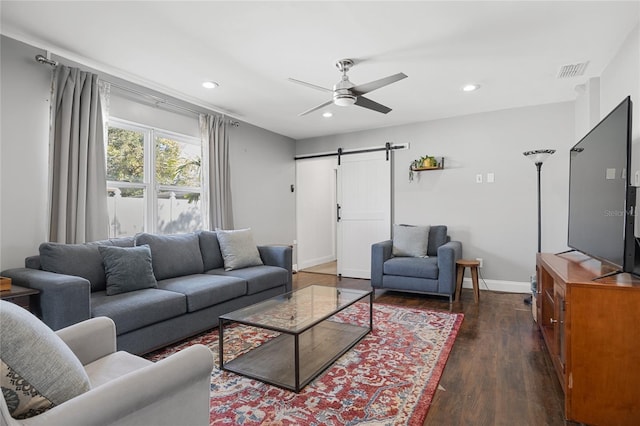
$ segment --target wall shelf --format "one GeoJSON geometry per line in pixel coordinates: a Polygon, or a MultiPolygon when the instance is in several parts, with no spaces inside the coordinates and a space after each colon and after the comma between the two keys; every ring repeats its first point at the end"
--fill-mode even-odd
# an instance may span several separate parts
{"type": "Polygon", "coordinates": [[[438,163],[438,166],[428,167],[421,167],[417,168],[415,167],[411,167],[411,171],[416,172],[423,171],[436,170],[440,170],[444,169],[444,157],[440,157],[440,159],[438,163]]]}

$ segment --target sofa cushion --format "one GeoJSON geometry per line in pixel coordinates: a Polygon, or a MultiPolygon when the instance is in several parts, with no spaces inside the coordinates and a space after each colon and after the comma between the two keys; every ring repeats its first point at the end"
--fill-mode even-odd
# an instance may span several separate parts
{"type": "Polygon", "coordinates": [[[61,274],[78,276],[87,279],[91,285],[91,291],[98,291],[106,289],[106,281],[102,258],[98,250],[99,244],[74,244],[50,243],[43,243],[39,246],[40,258],[40,263],[43,270],[61,274]]]}
{"type": "Polygon", "coordinates": [[[224,263],[221,252],[216,232],[210,231],[202,231],[198,233],[201,252],[205,271],[223,267],[224,263]]]}
{"type": "Polygon", "coordinates": [[[107,316],[115,322],[117,335],[181,315],[186,313],[186,299],[183,294],[159,289],[145,289],[137,291],[108,296],[105,291],[92,293],[91,297],[92,317],[107,316]]]}
{"type": "Polygon", "coordinates": [[[126,236],[128,237],[122,237],[109,239],[109,241],[113,246],[122,247],[131,247],[135,246],[135,237],[131,236],[126,236]]]}
{"type": "Polygon", "coordinates": [[[394,257],[384,262],[383,271],[385,275],[394,275],[421,278],[434,279],[438,279],[438,273],[437,258],[435,257],[424,258],[408,257],[394,257]]]}
{"type": "Polygon", "coordinates": [[[265,265],[261,265],[229,271],[222,269],[217,269],[206,272],[207,274],[216,275],[221,275],[239,278],[247,281],[247,295],[258,293],[269,289],[288,284],[288,272],[286,269],[274,266],[265,265]]]}
{"type": "Polygon", "coordinates": [[[131,247],[99,246],[99,251],[102,257],[106,275],[106,294],[111,295],[138,290],[146,288],[153,288],[158,287],[153,273],[151,252],[148,245],[140,245],[142,246],[131,247]]]}
{"type": "Polygon", "coordinates": [[[220,276],[216,276],[205,274],[197,274],[163,280],[157,283],[160,289],[176,292],[186,296],[187,306],[187,311],[192,312],[224,302],[245,295],[247,291],[247,284],[245,280],[233,277],[220,276]]]}
{"type": "Polygon", "coordinates": [[[427,252],[427,256],[437,256],[437,251],[439,247],[448,242],[447,231],[447,226],[441,225],[431,226],[429,233],[429,240],[427,252]]]}
{"type": "Polygon", "coordinates": [[[224,270],[229,271],[239,269],[251,266],[262,265],[263,263],[261,259],[256,245],[253,239],[251,228],[236,230],[216,230],[224,263],[224,270]]]}
{"type": "Polygon", "coordinates": [[[393,243],[392,252],[393,256],[423,257],[427,255],[427,247],[429,240],[429,226],[421,226],[393,225],[393,243]]]}
{"type": "Polygon", "coordinates": [[[384,275],[382,282],[382,287],[386,289],[402,291],[425,293],[433,293],[440,294],[438,280],[406,276],[390,275],[384,275]]]}
{"type": "Polygon", "coordinates": [[[90,390],[90,381],[81,363],[68,346],[48,327],[28,311],[10,302],[0,301],[1,344],[2,348],[0,363],[1,376],[0,383],[5,401],[12,416],[19,419],[32,417],[90,390]]]}
{"type": "Polygon", "coordinates": [[[136,245],[141,245],[148,244],[151,248],[153,269],[156,280],[159,280],[187,275],[204,273],[204,269],[198,235],[194,233],[169,235],[157,235],[145,233],[136,235],[136,245]]]}

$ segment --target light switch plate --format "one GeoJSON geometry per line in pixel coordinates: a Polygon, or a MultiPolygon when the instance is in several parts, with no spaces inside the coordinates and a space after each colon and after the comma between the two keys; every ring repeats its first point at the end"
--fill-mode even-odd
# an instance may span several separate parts
{"type": "Polygon", "coordinates": [[[476,183],[481,183],[483,182],[483,178],[482,174],[477,174],[476,177],[476,183]]]}

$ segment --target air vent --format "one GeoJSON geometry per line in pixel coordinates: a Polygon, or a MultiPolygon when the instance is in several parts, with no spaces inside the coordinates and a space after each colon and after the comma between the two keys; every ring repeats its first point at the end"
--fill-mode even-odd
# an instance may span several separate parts
{"type": "Polygon", "coordinates": [[[557,77],[558,79],[569,78],[575,77],[583,75],[590,61],[586,61],[581,63],[571,64],[561,66],[558,72],[557,77]]]}

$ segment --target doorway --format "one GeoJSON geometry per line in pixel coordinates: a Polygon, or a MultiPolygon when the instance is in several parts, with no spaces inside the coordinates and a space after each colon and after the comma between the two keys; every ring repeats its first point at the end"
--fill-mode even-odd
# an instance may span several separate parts
{"type": "Polygon", "coordinates": [[[370,260],[371,244],[390,238],[391,222],[391,162],[384,151],[341,155],[339,166],[337,156],[297,160],[296,167],[297,266],[298,270],[360,278],[370,278],[370,260]]]}

